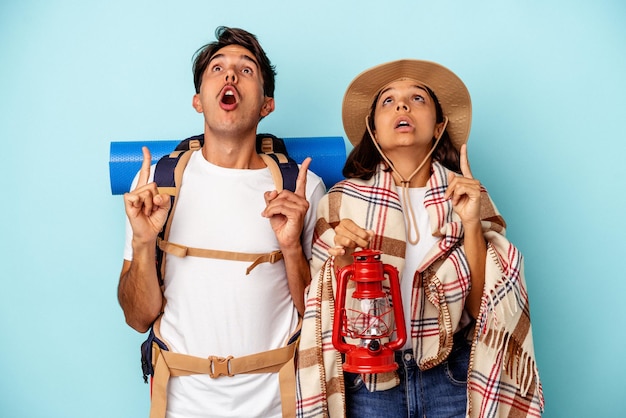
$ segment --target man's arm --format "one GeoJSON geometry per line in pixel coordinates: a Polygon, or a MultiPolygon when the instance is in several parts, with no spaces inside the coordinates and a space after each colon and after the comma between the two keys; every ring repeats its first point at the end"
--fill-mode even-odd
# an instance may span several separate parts
{"type": "Polygon", "coordinates": [[[302,245],[298,248],[294,248],[285,250],[282,250],[284,259],[288,284],[293,302],[299,314],[303,316],[305,308],[304,295],[305,290],[311,280],[309,264],[303,252],[302,245]]]}
{"type": "Polygon", "coordinates": [[[141,333],[147,331],[160,312],[163,298],[158,281],[155,262],[156,242],[158,234],[165,222],[170,208],[170,197],[166,195],[160,195],[155,182],[148,182],[150,175],[151,156],[149,150],[144,146],[143,151],[143,161],[136,188],[131,192],[124,195],[125,210],[133,232],[132,244],[133,254],[133,261],[124,260],[118,287],[118,300],[124,312],[127,324],[141,333]]]}
{"type": "Polygon", "coordinates": [[[301,316],[304,312],[304,292],[311,279],[309,265],[304,253],[302,245],[302,234],[306,214],[310,206],[306,198],[306,189],[307,171],[312,159],[308,158],[303,161],[297,178],[295,191],[284,190],[280,193],[273,191],[265,193],[266,209],[261,214],[269,219],[278,241],[284,259],[288,284],[294,304],[301,316]]]}
{"type": "Polygon", "coordinates": [[[156,272],[155,261],[155,251],[153,246],[151,251],[147,248],[140,250],[134,246],[133,261],[124,260],[118,286],[118,300],[123,310],[127,324],[139,332],[146,332],[160,313],[162,307],[163,299],[156,272]]]}

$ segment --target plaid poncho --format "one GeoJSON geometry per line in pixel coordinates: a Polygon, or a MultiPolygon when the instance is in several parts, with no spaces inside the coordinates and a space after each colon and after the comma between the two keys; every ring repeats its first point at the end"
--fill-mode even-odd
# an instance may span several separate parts
{"type": "MultiPolygon", "coordinates": [[[[369,248],[383,251],[382,261],[403,271],[406,245],[406,235],[401,203],[391,174],[382,170],[382,165],[370,180],[345,180],[334,186],[320,202],[313,246],[312,281],[308,290],[298,358],[297,389],[297,417],[345,417],[344,389],[341,356],[333,347],[331,339],[336,281],[332,257],[326,251],[334,245],[334,227],[341,219],[349,218],[362,227],[376,231],[369,248]]],[[[523,272],[523,258],[519,251],[505,239],[505,224],[486,191],[482,188],[481,217],[485,239],[488,243],[484,292],[473,338],[468,377],[468,417],[540,417],[545,403],[535,362],[528,301],[523,272]]],[[[410,337],[418,366],[422,369],[434,367],[446,359],[451,349],[470,286],[469,269],[463,247],[463,228],[459,217],[453,211],[451,202],[443,198],[447,185],[447,169],[435,162],[424,201],[433,234],[441,237],[438,246],[432,249],[418,269],[413,285],[411,309],[411,329],[406,331],[410,337]]],[[[369,390],[384,390],[399,384],[395,373],[362,376],[369,390]]],[[[402,280],[412,279],[407,274],[402,280]]]]}

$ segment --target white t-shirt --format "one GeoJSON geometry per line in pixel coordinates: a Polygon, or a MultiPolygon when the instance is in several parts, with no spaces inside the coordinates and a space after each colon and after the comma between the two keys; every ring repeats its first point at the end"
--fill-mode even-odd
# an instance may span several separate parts
{"type": "MultiPolygon", "coordinates": [[[[405,264],[402,276],[401,287],[402,300],[407,334],[407,340],[402,350],[412,348],[410,335],[411,325],[411,299],[414,274],[432,247],[438,243],[441,238],[433,236],[430,227],[430,218],[424,206],[424,200],[427,187],[421,187],[417,188],[409,188],[409,198],[415,214],[419,236],[419,241],[415,245],[407,241],[406,246],[405,264]]],[[[402,210],[407,211],[407,206],[405,203],[402,210]]],[[[405,225],[408,231],[407,221],[405,216],[405,225]]]]}
{"type": "MultiPolygon", "coordinates": [[[[161,334],[172,351],[206,358],[211,355],[240,357],[284,346],[298,322],[298,315],[290,295],[283,261],[259,264],[246,276],[246,268],[252,263],[193,257],[180,258],[167,254],[164,295],[167,301],[161,323],[161,334]]],[[[185,170],[168,241],[190,247],[249,253],[267,253],[280,248],[267,218],[260,216],[266,204],[262,193],[275,188],[269,169],[251,170],[229,169],[209,164],[199,152],[194,152],[185,170]]],[[[277,373],[271,374],[247,374],[211,379],[207,374],[171,378],[168,387],[168,417],[281,417],[280,394],[277,373]]],[[[306,216],[303,245],[305,254],[309,259],[317,203],[326,190],[319,177],[309,171],[307,179],[307,196],[310,206],[306,216]]],[[[124,258],[132,259],[132,232],[128,223],[124,258]]]]}

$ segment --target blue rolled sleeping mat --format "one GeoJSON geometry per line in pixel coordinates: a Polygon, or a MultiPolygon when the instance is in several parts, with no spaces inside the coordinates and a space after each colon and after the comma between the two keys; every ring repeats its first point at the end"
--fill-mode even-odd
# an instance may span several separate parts
{"type": "MultiPolygon", "coordinates": [[[[346,159],[346,150],[343,137],[339,136],[329,137],[299,137],[283,138],[289,155],[300,164],[307,157],[313,158],[309,169],[322,178],[327,189],[344,178],[341,172],[346,159]]],[[[151,153],[153,165],[163,156],[173,151],[181,140],[148,140],[146,141],[112,141],[110,147],[110,159],[109,164],[111,191],[113,195],[119,195],[129,191],[132,181],[139,170],[143,159],[142,146],[147,146],[151,153]]]]}

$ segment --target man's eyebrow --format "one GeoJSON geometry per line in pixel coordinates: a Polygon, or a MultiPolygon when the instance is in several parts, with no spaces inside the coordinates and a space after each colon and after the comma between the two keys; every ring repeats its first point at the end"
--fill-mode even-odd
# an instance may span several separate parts
{"type": "MultiPolygon", "coordinates": [[[[246,54],[243,54],[239,56],[242,59],[248,61],[252,63],[258,68],[258,64],[256,60],[252,57],[246,54]]],[[[216,59],[225,57],[225,55],[223,54],[216,54],[210,58],[209,63],[216,59]]]]}

